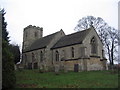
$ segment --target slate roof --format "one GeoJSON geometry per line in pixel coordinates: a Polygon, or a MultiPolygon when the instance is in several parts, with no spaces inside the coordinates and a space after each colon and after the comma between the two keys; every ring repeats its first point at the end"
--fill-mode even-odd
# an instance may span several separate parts
{"type": "Polygon", "coordinates": [[[71,34],[65,36],[60,39],[51,49],[54,49],[64,47],[73,45],[78,44],[82,44],[82,42],[91,29],[90,28],[88,29],[81,31],[71,34]]]}
{"type": "Polygon", "coordinates": [[[55,33],[54,33],[39,39],[34,42],[32,42],[34,43],[30,45],[32,46],[30,46],[23,51],[23,52],[27,52],[39,49],[46,48],[46,47],[54,37],[58,32],[57,32],[55,33]]]}

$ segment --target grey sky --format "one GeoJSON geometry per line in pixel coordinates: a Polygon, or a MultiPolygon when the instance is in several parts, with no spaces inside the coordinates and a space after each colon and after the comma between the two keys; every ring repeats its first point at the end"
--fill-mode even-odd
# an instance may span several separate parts
{"type": "Polygon", "coordinates": [[[35,25],[41,27],[43,27],[43,35],[45,36],[49,34],[53,33],[60,30],[61,29],[63,29],[66,34],[73,33],[74,31],[75,33],[74,28],[77,24],[78,20],[82,18],[83,17],[90,15],[103,18],[108,24],[109,25],[117,29],[118,27],[118,1],[120,0],[0,0],[0,6],[1,8],[5,8],[6,13],[5,17],[8,24],[7,29],[9,32],[11,43],[15,43],[21,46],[22,46],[23,34],[23,28],[31,24],[31,25],[35,25]]]}

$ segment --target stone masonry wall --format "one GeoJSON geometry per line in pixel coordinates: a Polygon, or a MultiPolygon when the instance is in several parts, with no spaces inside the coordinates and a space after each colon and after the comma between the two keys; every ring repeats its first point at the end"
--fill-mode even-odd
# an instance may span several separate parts
{"type": "Polygon", "coordinates": [[[30,25],[28,26],[25,28],[24,27],[23,38],[23,49],[24,49],[29,46],[36,40],[42,37],[43,33],[43,28],[38,27],[30,25]]]}
{"type": "Polygon", "coordinates": [[[78,70],[81,71],[85,71],[98,70],[106,70],[106,61],[100,61],[100,58],[92,58],[88,59],[81,59],[77,60],[63,61],[59,62],[59,66],[63,66],[65,70],[66,68],[67,70],[68,71],[74,71],[74,65],[76,64],[80,65],[79,66],[78,70]],[[86,63],[86,64],[85,65],[85,63],[86,63]]]}
{"type": "Polygon", "coordinates": [[[95,30],[92,29],[86,37],[83,42],[84,46],[87,47],[86,50],[87,48],[86,52],[87,50],[86,54],[89,56],[92,55],[91,52],[91,46],[90,42],[93,36],[95,36],[97,40],[97,55],[95,56],[100,56],[100,58],[103,58],[102,53],[103,47],[102,43],[99,38],[95,31],[95,30]]]}

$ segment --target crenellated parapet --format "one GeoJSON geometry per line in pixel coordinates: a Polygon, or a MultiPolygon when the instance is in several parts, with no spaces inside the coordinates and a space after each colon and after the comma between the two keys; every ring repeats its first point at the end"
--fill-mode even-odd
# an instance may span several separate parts
{"type": "Polygon", "coordinates": [[[24,30],[28,29],[32,29],[41,30],[43,31],[43,27],[41,27],[29,25],[30,26],[25,27],[24,30]]]}

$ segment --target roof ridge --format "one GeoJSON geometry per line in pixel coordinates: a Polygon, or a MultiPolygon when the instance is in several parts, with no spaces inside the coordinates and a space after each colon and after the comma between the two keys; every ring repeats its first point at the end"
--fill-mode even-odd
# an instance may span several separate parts
{"type": "Polygon", "coordinates": [[[43,37],[42,38],[55,34],[59,33],[61,31],[57,31],[57,32],[47,35],[43,37]]]}
{"type": "Polygon", "coordinates": [[[88,30],[92,30],[90,28],[80,31],[75,32],[67,35],[66,36],[72,35],[77,33],[84,32],[88,30]]]}
{"type": "Polygon", "coordinates": [[[77,44],[81,44],[82,42],[90,31],[91,29],[92,28],[88,28],[88,29],[77,32],[63,36],[52,48],[52,49],[57,48],[68,46],[77,44]]]}
{"type": "Polygon", "coordinates": [[[39,38],[33,42],[33,43],[39,40],[47,37],[50,36],[57,34],[57,33],[61,31],[57,31],[57,32],[47,35],[41,38],[39,38]]]}

